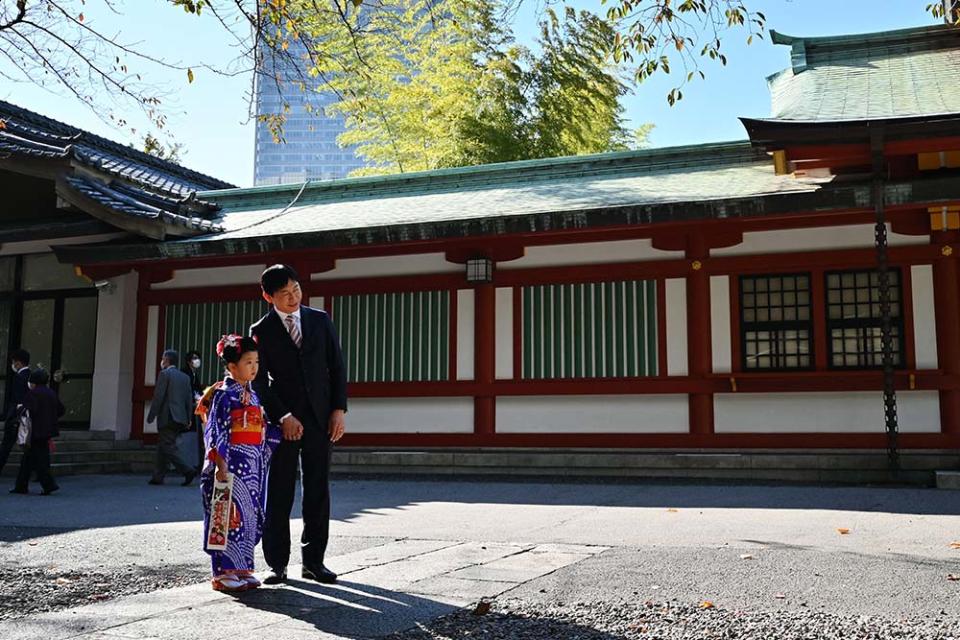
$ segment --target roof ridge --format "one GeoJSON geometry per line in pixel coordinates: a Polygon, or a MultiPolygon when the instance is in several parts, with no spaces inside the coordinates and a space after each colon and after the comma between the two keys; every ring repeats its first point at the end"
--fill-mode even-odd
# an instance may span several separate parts
{"type": "Polygon", "coordinates": [[[571,156],[503,162],[407,173],[370,176],[303,183],[285,184],[200,192],[199,197],[220,202],[234,198],[247,198],[260,196],[264,199],[291,197],[305,186],[304,197],[309,197],[326,193],[367,194],[404,187],[409,188],[431,185],[438,187],[453,183],[462,187],[480,185],[505,174],[510,174],[519,179],[588,173],[598,174],[628,167],[652,170],[661,167],[665,169],[680,166],[715,166],[719,157],[747,161],[757,157],[758,151],[746,141],[733,141],[571,156]],[[648,159],[658,162],[640,163],[648,159]]]}
{"type": "Polygon", "coordinates": [[[34,124],[57,130],[68,137],[81,136],[73,144],[84,143],[94,147],[101,147],[105,150],[120,153],[178,177],[211,184],[212,188],[228,188],[234,186],[227,182],[176,163],[156,157],[133,147],[120,143],[27,109],[0,99],[0,120],[5,116],[30,121],[34,124]]]}

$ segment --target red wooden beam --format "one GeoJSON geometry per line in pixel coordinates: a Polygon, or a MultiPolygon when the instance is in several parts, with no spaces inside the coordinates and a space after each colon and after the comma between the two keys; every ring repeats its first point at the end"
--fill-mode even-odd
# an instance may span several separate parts
{"type": "MultiPolygon", "coordinates": [[[[499,433],[486,435],[466,434],[417,434],[399,433],[369,434],[347,433],[341,442],[343,446],[372,447],[497,447],[540,448],[692,449],[869,449],[884,450],[887,445],[886,434],[804,433],[730,433],[702,435],[658,433],[641,433],[631,434],[592,432],[551,434],[535,433],[499,433]]],[[[927,434],[901,434],[899,441],[900,449],[960,449],[960,435],[931,433],[927,434]]]]}

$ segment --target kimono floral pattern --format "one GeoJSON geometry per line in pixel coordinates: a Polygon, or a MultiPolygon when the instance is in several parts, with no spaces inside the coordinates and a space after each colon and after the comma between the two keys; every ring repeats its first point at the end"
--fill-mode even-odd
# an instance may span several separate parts
{"type": "Polygon", "coordinates": [[[206,456],[206,463],[201,475],[201,490],[204,512],[204,540],[208,540],[211,512],[211,502],[216,470],[215,453],[227,462],[228,471],[233,475],[233,501],[227,545],[224,550],[206,550],[211,557],[213,575],[218,576],[232,573],[254,571],[254,550],[262,535],[265,509],[268,471],[270,458],[280,440],[280,429],[263,419],[258,398],[251,388],[228,377],[201,401],[201,415],[205,415],[204,437],[206,456]],[[246,421],[252,410],[262,422],[264,435],[257,444],[252,443],[246,421]],[[237,438],[238,432],[243,432],[244,438],[237,438]]]}

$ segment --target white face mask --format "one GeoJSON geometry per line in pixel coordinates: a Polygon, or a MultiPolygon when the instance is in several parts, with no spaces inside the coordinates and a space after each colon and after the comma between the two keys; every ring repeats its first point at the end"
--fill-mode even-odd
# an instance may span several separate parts
{"type": "Polygon", "coordinates": [[[19,370],[16,364],[12,364],[11,366],[11,370],[15,373],[18,373],[19,370]]]}
{"type": "Polygon", "coordinates": [[[200,369],[201,367],[202,361],[199,359],[193,359],[191,362],[191,366],[195,369],[200,369]]]}

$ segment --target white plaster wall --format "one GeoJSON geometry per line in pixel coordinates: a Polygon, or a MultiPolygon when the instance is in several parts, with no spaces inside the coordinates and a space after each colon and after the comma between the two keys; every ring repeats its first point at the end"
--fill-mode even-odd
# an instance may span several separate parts
{"type": "Polygon", "coordinates": [[[325,309],[325,296],[315,296],[310,298],[309,297],[308,305],[314,309],[323,310],[325,309]]]}
{"type": "Polygon", "coordinates": [[[157,355],[158,328],[159,322],[159,306],[150,306],[148,309],[146,345],[144,379],[144,383],[149,386],[155,384],[156,380],[158,364],[157,355]]]}
{"type": "Polygon", "coordinates": [[[610,395],[600,396],[498,397],[496,405],[496,429],[498,433],[684,433],[688,431],[688,401],[686,395],[644,395],[640,396],[610,395]]]}
{"type": "Polygon", "coordinates": [[[683,258],[683,252],[661,251],[653,248],[651,239],[634,239],[630,240],[527,247],[523,257],[503,264],[504,270],[508,269],[541,266],[556,266],[636,261],[676,258],[683,258]]]}
{"type": "Polygon", "coordinates": [[[111,294],[101,290],[98,297],[98,310],[95,364],[92,384],[91,429],[114,431],[117,439],[129,439],[132,420],[132,391],[134,379],[134,369],[137,289],[138,277],[136,272],[111,279],[116,288],[111,294]]]}
{"type": "Polygon", "coordinates": [[[457,299],[457,344],[455,345],[457,358],[456,380],[473,380],[475,376],[475,297],[473,288],[456,291],[457,299]]]}
{"type": "Polygon", "coordinates": [[[384,276],[423,274],[446,272],[465,272],[465,267],[459,264],[448,262],[443,253],[421,254],[364,258],[339,259],[336,262],[336,268],[330,271],[312,274],[311,280],[322,280],[384,276]]]}
{"type": "Polygon", "coordinates": [[[688,374],[688,353],[686,319],[686,280],[682,278],[665,280],[666,328],[667,354],[667,375],[683,376],[688,374]]]}
{"type": "Polygon", "coordinates": [[[351,433],[473,433],[473,398],[445,398],[367,398],[351,399],[346,421],[347,431],[351,433]]]}
{"type": "Polygon", "coordinates": [[[259,285],[260,277],[267,265],[241,265],[239,266],[221,267],[181,270],[174,270],[174,276],[171,280],[151,285],[151,289],[157,290],[196,287],[205,287],[229,285],[259,285]]]}
{"type": "Polygon", "coordinates": [[[496,343],[495,354],[495,376],[498,380],[514,378],[514,358],[513,287],[496,288],[495,298],[496,308],[495,339],[496,343]]]}
{"type": "Polygon", "coordinates": [[[710,280],[711,320],[711,333],[713,372],[718,373],[730,373],[732,365],[730,307],[730,288],[728,276],[712,276],[710,280]]]}
{"type": "MultiPolygon", "coordinates": [[[[792,229],[744,233],[743,242],[735,246],[711,250],[711,256],[742,255],[762,253],[789,252],[870,247],[874,246],[874,225],[846,225],[826,228],[792,229]]],[[[893,233],[888,226],[888,243],[892,246],[919,244],[929,244],[928,236],[912,236],[893,233]]]]}
{"type": "MultiPolygon", "coordinates": [[[[884,433],[883,401],[881,392],[824,393],[746,394],[716,394],[715,399],[715,430],[719,433],[785,433],[789,432],[884,433]]],[[[939,398],[936,391],[903,391],[897,393],[900,431],[906,433],[940,432],[939,398]]]]}
{"type": "Polygon", "coordinates": [[[154,434],[158,433],[158,428],[155,420],[152,424],[147,422],[147,417],[149,413],[150,407],[152,403],[148,400],[144,405],[143,434],[154,434]]]}
{"type": "Polygon", "coordinates": [[[936,323],[934,301],[933,271],[931,265],[916,265],[911,268],[912,301],[916,363],[917,369],[936,369],[938,365],[936,323]]]}

